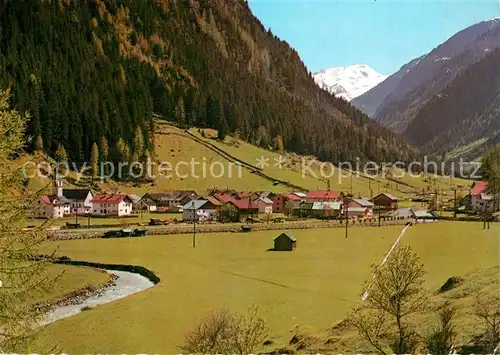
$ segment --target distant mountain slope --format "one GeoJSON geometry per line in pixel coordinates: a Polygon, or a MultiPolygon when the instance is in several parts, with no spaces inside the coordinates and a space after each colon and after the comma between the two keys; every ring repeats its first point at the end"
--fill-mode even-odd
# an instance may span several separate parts
{"type": "Polygon", "coordinates": [[[0,13],[0,87],[12,87],[14,105],[20,110],[29,110],[32,115],[28,134],[41,138],[46,151],[53,153],[60,143],[65,147],[71,160],[82,161],[89,158],[92,145],[106,138],[110,148],[109,156],[113,159],[133,158],[153,151],[152,116],[156,113],[184,127],[194,125],[219,129],[221,133],[236,132],[245,140],[267,148],[282,140],[285,149],[331,161],[353,160],[357,158],[378,160],[409,159],[418,152],[405,141],[367,117],[342,99],[338,99],[317,87],[297,52],[266,29],[252,13],[245,0],[197,0],[175,1],[170,0],[138,1],[134,0],[42,1],[5,1],[0,13]]]}
{"type": "Polygon", "coordinates": [[[405,136],[413,143],[428,152],[446,152],[456,148],[484,138],[495,140],[500,133],[500,48],[497,48],[481,60],[473,64],[463,71],[446,87],[427,101],[419,110],[404,132],[405,136]]]}
{"type": "Polygon", "coordinates": [[[352,103],[356,106],[363,109],[370,114],[379,122],[389,127],[398,133],[402,133],[420,108],[434,95],[453,80],[458,73],[474,62],[480,59],[490,51],[500,46],[500,19],[496,19],[489,21],[485,21],[469,27],[459,32],[426,55],[412,61],[394,75],[388,78],[385,82],[393,82],[394,86],[378,86],[361,96],[352,103]]]}
{"type": "Polygon", "coordinates": [[[359,109],[367,115],[371,117],[375,115],[376,112],[386,97],[396,89],[405,75],[417,64],[421,58],[417,58],[406,64],[397,72],[390,76],[370,90],[352,100],[351,104],[359,109]]]}
{"type": "Polygon", "coordinates": [[[367,65],[365,64],[357,64],[348,66],[332,68],[321,71],[313,75],[314,79],[318,86],[337,96],[349,101],[361,95],[372,88],[377,85],[388,77],[387,75],[382,75],[367,65]]]}

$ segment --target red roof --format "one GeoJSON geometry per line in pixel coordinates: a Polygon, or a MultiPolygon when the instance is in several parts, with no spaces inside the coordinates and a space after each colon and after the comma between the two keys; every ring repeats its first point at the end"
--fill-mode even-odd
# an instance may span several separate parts
{"type": "Polygon", "coordinates": [[[114,194],[106,195],[98,194],[97,196],[96,194],[92,200],[92,203],[102,203],[117,204],[121,202],[125,199],[131,199],[125,194],[114,194]]]}
{"type": "Polygon", "coordinates": [[[236,192],[236,196],[237,195],[239,199],[242,199],[250,197],[252,194],[252,192],[242,191],[238,191],[240,192],[236,192]]]}
{"type": "Polygon", "coordinates": [[[471,189],[471,196],[477,196],[484,192],[486,189],[488,185],[488,182],[486,181],[478,181],[474,184],[476,185],[471,189]]]}
{"type": "Polygon", "coordinates": [[[206,196],[202,198],[210,202],[215,206],[220,206],[222,204],[219,200],[212,196],[206,196]]]}
{"type": "Polygon", "coordinates": [[[283,194],[282,196],[286,199],[298,201],[303,200],[300,197],[294,194],[283,194]]]}
{"type": "Polygon", "coordinates": [[[40,197],[39,195],[40,200],[44,203],[49,205],[52,204],[53,198],[52,200],[49,196],[45,195],[41,195],[40,197]]]}
{"type": "Polygon", "coordinates": [[[249,203],[249,201],[247,200],[234,200],[228,202],[231,203],[236,207],[239,209],[245,210],[246,209],[258,209],[258,206],[253,203],[249,203]]]}
{"type": "Polygon", "coordinates": [[[306,198],[311,199],[337,199],[341,196],[339,192],[327,191],[309,191],[306,196],[306,198]]]}
{"type": "Polygon", "coordinates": [[[227,194],[215,194],[214,197],[220,201],[224,203],[230,202],[235,200],[231,195],[227,194]]]}

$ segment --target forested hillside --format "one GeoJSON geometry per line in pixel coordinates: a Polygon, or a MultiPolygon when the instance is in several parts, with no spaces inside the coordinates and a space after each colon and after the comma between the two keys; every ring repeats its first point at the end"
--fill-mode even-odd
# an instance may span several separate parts
{"type": "Polygon", "coordinates": [[[459,75],[443,90],[422,107],[404,133],[412,143],[422,147],[427,152],[439,152],[444,153],[452,149],[469,144],[480,139],[493,138],[500,133],[500,49],[496,49],[480,61],[470,66],[459,75]]]}
{"type": "Polygon", "coordinates": [[[162,0],[70,0],[6,1],[0,3],[0,87],[12,89],[13,103],[19,111],[29,110],[31,114],[29,132],[34,138],[32,147],[53,153],[61,144],[72,160],[81,161],[89,158],[93,143],[98,143],[103,158],[137,158],[153,152],[153,113],[184,126],[206,126],[219,129],[221,135],[236,133],[245,140],[261,146],[268,147],[281,140],[287,150],[314,155],[326,161],[349,160],[358,157],[377,160],[398,159],[406,160],[417,154],[416,150],[348,104],[318,88],[295,50],[265,29],[253,15],[244,0],[194,0],[184,1],[162,0]]]}
{"type": "Polygon", "coordinates": [[[374,117],[379,123],[391,128],[395,132],[400,134],[404,132],[407,127],[419,112],[432,98],[443,90],[455,77],[472,64],[480,60],[489,53],[500,46],[500,19],[496,19],[489,21],[484,21],[469,27],[459,32],[424,56],[420,57],[415,65],[407,70],[397,86],[383,99],[374,117]]]}

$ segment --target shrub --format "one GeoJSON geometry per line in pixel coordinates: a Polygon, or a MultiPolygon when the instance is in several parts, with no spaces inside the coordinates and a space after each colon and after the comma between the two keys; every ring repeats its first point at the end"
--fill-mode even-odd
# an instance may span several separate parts
{"type": "Polygon", "coordinates": [[[184,344],[180,347],[182,351],[189,353],[200,354],[248,354],[255,353],[262,345],[267,336],[268,330],[266,321],[258,315],[258,306],[251,306],[245,316],[238,313],[232,313],[226,310],[221,310],[204,317],[196,327],[186,335],[184,344]]]}

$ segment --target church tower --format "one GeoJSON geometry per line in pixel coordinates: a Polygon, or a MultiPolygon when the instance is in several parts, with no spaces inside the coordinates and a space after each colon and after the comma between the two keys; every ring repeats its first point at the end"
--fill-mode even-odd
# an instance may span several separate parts
{"type": "Polygon", "coordinates": [[[57,178],[53,181],[53,184],[52,193],[58,197],[64,196],[63,195],[63,182],[61,179],[57,178]]]}

